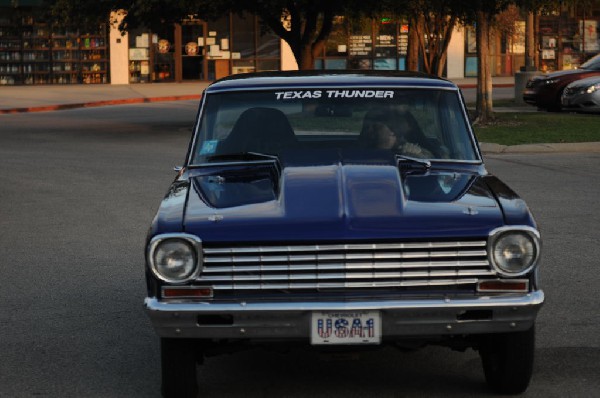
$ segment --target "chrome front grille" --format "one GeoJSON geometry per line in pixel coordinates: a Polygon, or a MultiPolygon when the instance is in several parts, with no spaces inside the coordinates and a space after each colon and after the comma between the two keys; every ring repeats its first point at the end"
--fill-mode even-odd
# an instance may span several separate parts
{"type": "Polygon", "coordinates": [[[495,276],[487,259],[486,240],[470,241],[392,243],[264,246],[230,247],[203,247],[204,268],[196,282],[211,286],[216,290],[285,290],[308,289],[395,288],[468,285],[495,276]]]}

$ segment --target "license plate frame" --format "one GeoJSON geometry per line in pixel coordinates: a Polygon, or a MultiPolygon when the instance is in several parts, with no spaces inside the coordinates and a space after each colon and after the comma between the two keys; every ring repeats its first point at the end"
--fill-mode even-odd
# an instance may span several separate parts
{"type": "Polygon", "coordinates": [[[311,345],[377,345],[381,343],[382,320],[380,311],[372,310],[361,310],[357,311],[315,311],[311,313],[311,345]]]}

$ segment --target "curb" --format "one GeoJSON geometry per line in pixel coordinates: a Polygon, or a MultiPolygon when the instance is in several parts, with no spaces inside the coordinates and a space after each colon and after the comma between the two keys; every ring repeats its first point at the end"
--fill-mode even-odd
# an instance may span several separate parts
{"type": "Polygon", "coordinates": [[[39,112],[85,108],[113,105],[159,102],[170,101],[193,100],[202,98],[200,94],[189,94],[191,95],[168,96],[160,97],[138,98],[134,98],[110,100],[106,100],[90,102],[53,105],[33,107],[29,107],[6,109],[0,109],[0,114],[11,114],[20,113],[39,112]]]}
{"type": "Polygon", "coordinates": [[[509,146],[492,143],[479,142],[482,153],[487,154],[511,154],[534,153],[565,153],[569,152],[590,153],[600,153],[600,142],[563,143],[549,143],[531,144],[513,145],[509,146]]]}

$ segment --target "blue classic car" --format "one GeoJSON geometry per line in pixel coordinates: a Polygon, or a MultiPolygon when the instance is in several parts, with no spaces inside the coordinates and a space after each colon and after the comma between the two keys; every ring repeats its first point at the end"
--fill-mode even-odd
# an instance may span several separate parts
{"type": "Polygon", "coordinates": [[[147,295],[144,306],[161,341],[162,387],[164,396],[193,397],[197,392],[196,367],[203,357],[256,345],[297,344],[323,350],[392,345],[402,348],[433,344],[479,350],[488,386],[502,393],[520,393],[528,387],[534,359],[534,322],[545,297],[536,279],[541,239],[534,220],[524,201],[500,180],[487,172],[458,87],[447,80],[416,73],[347,72],[286,72],[237,75],[214,82],[205,90],[186,159],[162,202],[149,231],[146,252],[147,295]]]}

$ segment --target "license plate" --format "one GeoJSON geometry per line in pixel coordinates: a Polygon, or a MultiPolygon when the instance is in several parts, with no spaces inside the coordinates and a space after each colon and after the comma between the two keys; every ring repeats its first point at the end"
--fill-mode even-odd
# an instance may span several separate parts
{"type": "Polygon", "coordinates": [[[311,344],[315,345],[358,344],[379,344],[381,340],[381,314],[377,311],[368,311],[336,312],[329,311],[327,312],[313,312],[311,319],[311,344]]]}

